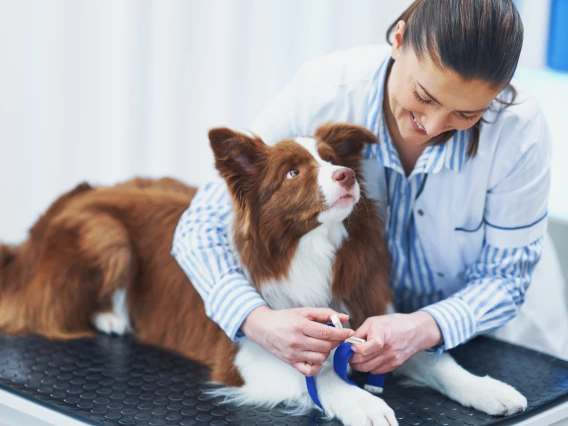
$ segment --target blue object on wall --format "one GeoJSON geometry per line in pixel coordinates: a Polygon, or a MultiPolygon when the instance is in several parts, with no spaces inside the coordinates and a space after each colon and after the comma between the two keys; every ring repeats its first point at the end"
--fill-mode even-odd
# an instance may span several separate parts
{"type": "Polygon", "coordinates": [[[568,72],[568,0],[551,0],[550,19],[550,26],[548,46],[547,65],[556,70],[568,72]]]}

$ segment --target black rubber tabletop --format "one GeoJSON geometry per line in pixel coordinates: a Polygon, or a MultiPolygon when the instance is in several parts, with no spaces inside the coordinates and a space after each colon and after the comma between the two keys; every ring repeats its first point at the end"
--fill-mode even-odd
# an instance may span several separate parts
{"type": "MultiPolygon", "coordinates": [[[[318,417],[316,412],[311,416],[289,417],[278,408],[271,410],[223,405],[218,398],[212,400],[203,393],[209,386],[204,379],[205,368],[180,356],[156,348],[139,345],[131,338],[104,336],[67,342],[51,341],[38,337],[10,337],[0,335],[0,388],[93,425],[266,425],[339,425],[338,421],[326,421],[318,417]]],[[[460,405],[429,389],[402,387],[394,377],[387,375],[383,397],[394,410],[401,425],[467,425],[512,424],[537,410],[543,410],[568,399],[568,363],[543,354],[487,338],[478,338],[451,352],[459,363],[475,374],[492,376],[513,385],[528,398],[529,408],[522,414],[506,418],[492,417],[460,405]]]]}

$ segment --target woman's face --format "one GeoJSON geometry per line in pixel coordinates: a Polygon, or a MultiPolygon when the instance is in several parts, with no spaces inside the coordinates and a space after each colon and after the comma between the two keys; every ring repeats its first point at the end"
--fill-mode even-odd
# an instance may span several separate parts
{"type": "Polygon", "coordinates": [[[396,29],[392,51],[394,61],[387,83],[386,105],[387,120],[390,132],[399,133],[404,142],[416,145],[423,144],[446,131],[455,130],[462,130],[472,127],[481,117],[483,113],[500,91],[487,83],[479,80],[464,81],[454,72],[438,68],[427,56],[419,60],[411,48],[402,49],[403,36],[406,26],[401,20],[396,29]],[[391,129],[395,122],[397,129],[391,129]]]}

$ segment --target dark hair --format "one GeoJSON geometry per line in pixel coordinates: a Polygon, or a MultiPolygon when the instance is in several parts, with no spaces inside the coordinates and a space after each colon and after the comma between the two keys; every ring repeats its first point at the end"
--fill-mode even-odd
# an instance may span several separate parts
{"type": "MultiPolygon", "coordinates": [[[[480,80],[488,83],[496,89],[501,88],[507,90],[511,95],[508,100],[501,100],[497,97],[496,102],[506,107],[512,105],[516,96],[516,91],[510,83],[517,66],[523,42],[523,25],[519,14],[511,0],[417,0],[387,29],[387,41],[391,45],[390,36],[401,19],[407,24],[402,49],[411,48],[418,58],[429,57],[438,67],[455,72],[465,81],[480,80]]],[[[473,126],[472,139],[468,152],[469,158],[477,153],[481,120],[473,126]]],[[[455,130],[441,134],[433,143],[438,144],[445,142],[454,135],[455,130]]]]}

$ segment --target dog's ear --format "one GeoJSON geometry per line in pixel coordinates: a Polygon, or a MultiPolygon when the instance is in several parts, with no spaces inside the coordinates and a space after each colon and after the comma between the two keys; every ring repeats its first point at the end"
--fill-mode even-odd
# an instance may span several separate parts
{"type": "Polygon", "coordinates": [[[331,147],[339,158],[342,166],[354,168],[358,167],[361,159],[361,153],[366,143],[378,143],[377,137],[370,131],[364,127],[356,125],[343,123],[339,124],[328,123],[318,127],[315,133],[315,137],[331,146],[331,147]]]}
{"type": "Polygon", "coordinates": [[[0,244],[0,268],[6,266],[15,259],[15,252],[13,247],[8,245],[0,244]]]}
{"type": "Polygon", "coordinates": [[[225,180],[231,192],[237,199],[249,195],[253,187],[254,177],[259,175],[261,171],[263,162],[266,156],[268,149],[264,142],[257,137],[254,138],[227,128],[216,128],[209,131],[209,136],[210,144],[215,156],[215,166],[225,180]]]}

